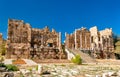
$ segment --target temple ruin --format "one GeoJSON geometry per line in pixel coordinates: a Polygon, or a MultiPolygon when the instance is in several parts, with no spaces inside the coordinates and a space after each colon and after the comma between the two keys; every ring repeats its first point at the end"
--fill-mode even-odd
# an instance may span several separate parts
{"type": "MultiPolygon", "coordinates": [[[[46,27],[42,29],[32,28],[30,24],[28,23],[26,23],[22,20],[9,19],[8,22],[8,35],[6,49],[7,47],[7,53],[6,57],[9,58],[27,58],[44,59],[58,59],[65,58],[67,57],[65,52],[63,52],[61,41],[61,32],[56,32],[53,28],[51,32],[47,26],[46,27]]],[[[112,29],[110,28],[109,30],[108,28],[104,30],[98,31],[98,30],[96,26],[93,27],[89,30],[83,27],[79,29],[75,29],[74,33],[70,34],[65,33],[66,36],[65,45],[66,48],[74,49],[78,49],[82,51],[91,51],[89,52],[97,55],[102,58],[109,58],[113,57],[114,53],[114,47],[113,42],[112,29]]]]}
{"type": "Polygon", "coordinates": [[[65,55],[63,51],[62,52],[61,43],[61,32],[57,33],[53,28],[51,32],[47,26],[45,28],[41,29],[39,29],[31,28],[31,25],[28,23],[24,23],[24,21],[22,20],[9,19],[8,22],[8,30],[7,47],[7,58],[29,58],[46,59],[56,59],[65,58],[65,55]]]}
{"type": "Polygon", "coordinates": [[[108,29],[108,28],[104,30],[100,31],[99,32],[96,26],[93,27],[89,29],[91,30],[87,30],[87,29],[83,27],[79,29],[75,29],[74,33],[70,34],[65,33],[67,34],[65,34],[66,36],[65,44],[66,48],[74,49],[78,49],[84,51],[89,51],[94,53],[97,54],[103,58],[108,58],[113,57],[114,53],[113,54],[114,50],[113,38],[112,33],[113,35],[112,30],[113,29],[108,29]]]}

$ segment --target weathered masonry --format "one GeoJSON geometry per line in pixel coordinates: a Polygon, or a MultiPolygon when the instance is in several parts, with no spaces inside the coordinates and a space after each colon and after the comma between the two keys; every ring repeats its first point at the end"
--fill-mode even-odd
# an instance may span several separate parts
{"type": "Polygon", "coordinates": [[[69,34],[66,33],[66,39],[65,43],[67,48],[81,49],[88,49],[89,51],[90,47],[90,43],[91,45],[90,40],[90,33],[86,28],[82,28],[80,29],[76,29],[74,33],[69,35],[69,34]]]}
{"type": "Polygon", "coordinates": [[[88,29],[81,27],[83,28],[77,29],[75,29],[74,33],[70,34],[65,33],[67,34],[65,34],[66,36],[65,44],[66,48],[75,49],[83,50],[86,51],[86,50],[89,51],[94,51],[94,53],[102,53],[103,56],[110,56],[110,54],[113,54],[114,48],[113,40],[113,36],[112,29],[108,29],[108,28],[104,30],[100,31],[99,32],[96,26],[93,27],[89,29],[91,30],[86,30],[88,29]]]}
{"type": "Polygon", "coordinates": [[[19,20],[9,19],[8,22],[8,30],[7,47],[7,58],[30,58],[47,59],[54,59],[65,58],[65,54],[62,52],[61,43],[61,32],[57,33],[53,28],[51,32],[48,27],[46,27],[43,29],[37,29],[31,28],[31,27],[29,23],[24,23],[24,21],[23,20],[19,20]]]}

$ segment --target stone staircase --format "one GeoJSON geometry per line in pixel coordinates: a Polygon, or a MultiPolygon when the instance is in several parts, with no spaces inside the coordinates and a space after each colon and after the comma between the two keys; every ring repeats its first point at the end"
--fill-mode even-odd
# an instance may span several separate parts
{"type": "Polygon", "coordinates": [[[98,62],[87,54],[82,52],[83,51],[72,49],[68,49],[69,51],[76,55],[79,54],[80,54],[81,57],[83,61],[83,63],[96,63],[98,62]]]}

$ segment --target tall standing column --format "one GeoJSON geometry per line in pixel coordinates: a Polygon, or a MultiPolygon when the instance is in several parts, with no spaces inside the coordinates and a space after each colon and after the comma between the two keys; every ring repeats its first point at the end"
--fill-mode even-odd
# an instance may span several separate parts
{"type": "Polygon", "coordinates": [[[69,48],[69,34],[68,36],[67,32],[65,32],[65,36],[66,38],[65,43],[65,47],[68,48],[69,48]]]}
{"type": "Polygon", "coordinates": [[[57,36],[57,46],[59,49],[59,33],[57,36]]]}
{"type": "Polygon", "coordinates": [[[75,49],[77,49],[77,40],[76,36],[77,38],[76,32],[76,28],[75,31],[75,40],[74,38],[75,42],[75,49]]]}
{"type": "Polygon", "coordinates": [[[89,49],[91,50],[92,46],[91,48],[91,35],[89,36],[90,40],[90,45],[89,49]]]}
{"type": "Polygon", "coordinates": [[[103,37],[102,36],[100,37],[101,41],[100,44],[101,42],[101,50],[103,50],[103,37]]]}
{"type": "Polygon", "coordinates": [[[109,36],[109,46],[111,46],[111,38],[109,36]]]}
{"type": "Polygon", "coordinates": [[[86,35],[85,36],[85,50],[87,48],[87,44],[86,35]]]}
{"type": "Polygon", "coordinates": [[[44,39],[43,41],[44,37],[45,36],[41,35],[41,47],[43,47],[44,43],[44,39]]]}
{"type": "Polygon", "coordinates": [[[82,49],[82,32],[80,35],[80,46],[82,49]]]}
{"type": "Polygon", "coordinates": [[[59,32],[59,50],[61,50],[61,32],[59,32]]]}

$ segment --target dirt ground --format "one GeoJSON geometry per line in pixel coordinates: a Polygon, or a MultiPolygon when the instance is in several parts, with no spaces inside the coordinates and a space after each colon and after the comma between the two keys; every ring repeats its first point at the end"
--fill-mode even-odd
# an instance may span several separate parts
{"type": "Polygon", "coordinates": [[[120,65],[120,60],[112,59],[96,59],[97,62],[100,63],[113,65],[120,65]]]}
{"type": "MultiPolygon", "coordinates": [[[[96,59],[97,62],[92,64],[101,64],[114,65],[120,65],[120,60],[112,59],[96,59]]],[[[72,63],[72,62],[66,59],[59,59],[61,60],[55,59],[47,59],[43,60],[32,60],[35,61],[37,63],[72,63]]],[[[83,64],[84,64],[84,63],[83,62],[83,64]]]]}

